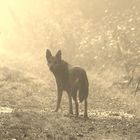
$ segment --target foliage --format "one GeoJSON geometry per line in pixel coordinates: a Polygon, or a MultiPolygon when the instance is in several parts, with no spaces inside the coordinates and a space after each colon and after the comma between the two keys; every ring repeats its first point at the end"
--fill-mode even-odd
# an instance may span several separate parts
{"type": "MultiPolygon", "coordinates": [[[[127,0],[123,1],[113,0],[115,1],[109,0],[97,1],[87,0],[89,1],[81,0],[72,1],[68,0],[64,1],[60,0],[48,1],[42,0],[41,2],[37,1],[33,6],[31,0],[30,11],[28,8],[28,13],[25,20],[22,22],[22,26],[16,26],[16,44],[11,38],[11,46],[20,46],[21,52],[28,50],[33,54],[40,57],[38,58],[44,59],[44,53],[47,48],[51,48],[55,53],[58,49],[62,49],[63,53],[65,59],[75,64],[79,64],[87,68],[87,69],[91,69],[95,67],[101,69],[106,69],[110,67],[110,66],[126,68],[130,67],[130,65],[134,67],[139,64],[140,56],[140,43],[139,39],[140,33],[140,14],[138,4],[140,3],[136,0],[132,2],[127,0]]],[[[21,18],[19,14],[19,18],[15,19],[21,21],[22,17],[21,18]]]]}

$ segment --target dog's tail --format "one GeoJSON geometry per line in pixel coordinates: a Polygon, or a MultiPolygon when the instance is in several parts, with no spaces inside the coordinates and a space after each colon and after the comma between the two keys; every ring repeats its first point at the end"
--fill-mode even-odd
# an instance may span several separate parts
{"type": "Polygon", "coordinates": [[[79,101],[81,102],[88,97],[89,87],[89,85],[87,75],[85,71],[81,74],[80,79],[79,83],[80,81],[79,85],[80,83],[79,88],[79,101]]]}

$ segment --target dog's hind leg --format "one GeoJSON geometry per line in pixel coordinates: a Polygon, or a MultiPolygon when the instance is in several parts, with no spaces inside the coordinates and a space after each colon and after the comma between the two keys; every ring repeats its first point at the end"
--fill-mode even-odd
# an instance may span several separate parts
{"type": "Polygon", "coordinates": [[[73,109],[72,102],[72,98],[70,94],[68,93],[69,105],[69,114],[73,114],[73,109]]]}
{"type": "Polygon", "coordinates": [[[85,99],[85,107],[84,118],[88,118],[87,107],[87,99],[85,99]]]}

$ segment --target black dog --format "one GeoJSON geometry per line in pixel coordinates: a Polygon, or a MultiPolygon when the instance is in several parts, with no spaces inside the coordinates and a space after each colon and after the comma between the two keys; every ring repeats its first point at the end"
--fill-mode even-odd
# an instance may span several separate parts
{"type": "Polygon", "coordinates": [[[58,96],[56,110],[54,111],[58,111],[58,109],[59,109],[62,96],[62,92],[65,91],[68,93],[69,101],[69,113],[72,114],[73,114],[72,102],[72,98],[75,102],[76,114],[77,117],[79,115],[78,106],[77,95],[79,92],[79,100],[80,102],[84,101],[85,103],[85,108],[84,117],[88,117],[87,110],[87,105],[88,89],[89,85],[87,75],[84,69],[83,69],[79,67],[73,67],[63,60],[61,58],[61,51],[59,50],[54,57],[53,55],[52,57],[51,51],[47,49],[46,53],[46,57],[50,71],[54,74],[56,80],[58,93],[58,96]]]}

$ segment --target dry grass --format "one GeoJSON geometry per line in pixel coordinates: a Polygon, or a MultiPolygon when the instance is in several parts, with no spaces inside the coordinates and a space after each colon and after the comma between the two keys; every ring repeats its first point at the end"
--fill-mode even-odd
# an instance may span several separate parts
{"type": "Polygon", "coordinates": [[[46,73],[42,76],[45,78],[40,78],[42,74],[36,74],[38,69],[34,69],[35,71],[31,72],[31,67],[25,68],[26,64],[19,64],[16,68],[12,66],[18,65],[10,60],[11,64],[7,66],[8,62],[0,66],[0,103],[1,107],[8,107],[13,109],[12,113],[1,113],[0,116],[1,121],[0,126],[0,138],[6,140],[14,139],[27,140],[67,140],[102,140],[106,139],[115,140],[122,140],[120,139],[129,140],[134,140],[140,138],[139,132],[140,128],[139,112],[138,108],[139,104],[139,94],[136,98],[131,94],[127,88],[114,87],[112,84],[118,77],[113,75],[113,70],[98,73],[94,70],[88,73],[90,84],[90,92],[88,100],[89,104],[88,106],[89,118],[88,120],[83,119],[83,104],[80,104],[80,108],[81,114],[79,118],[71,117],[67,115],[68,111],[68,101],[67,96],[64,92],[62,103],[61,110],[57,113],[51,112],[55,108],[56,102],[56,87],[54,79],[51,73],[47,70],[46,66],[41,69],[43,72],[46,68],[46,73]]]}

